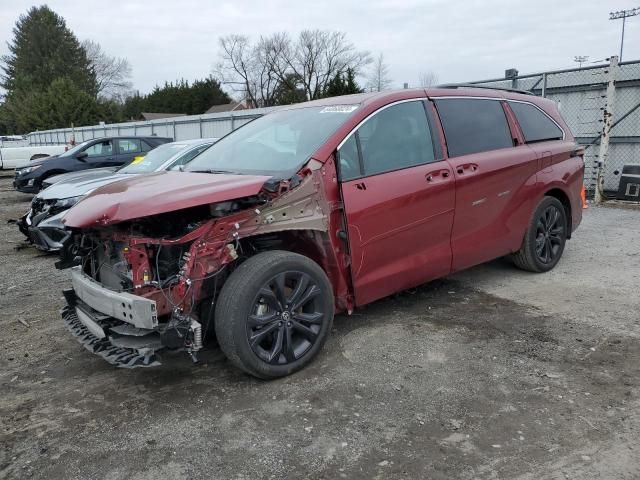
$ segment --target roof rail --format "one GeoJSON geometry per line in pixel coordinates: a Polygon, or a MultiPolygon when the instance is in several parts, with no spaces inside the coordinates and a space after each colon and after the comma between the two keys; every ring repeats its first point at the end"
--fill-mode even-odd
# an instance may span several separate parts
{"type": "Polygon", "coordinates": [[[465,83],[459,84],[444,84],[435,86],[435,88],[475,88],[506,91],[523,94],[531,95],[535,95],[534,93],[526,90],[510,88],[506,87],[499,87],[482,85],[465,83]]]}

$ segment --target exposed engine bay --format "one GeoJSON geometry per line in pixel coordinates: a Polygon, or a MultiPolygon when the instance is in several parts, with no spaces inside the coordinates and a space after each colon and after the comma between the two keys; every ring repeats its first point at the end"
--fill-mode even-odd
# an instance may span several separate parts
{"type": "Polygon", "coordinates": [[[276,188],[269,184],[256,195],[178,210],[103,226],[88,228],[73,228],[63,247],[57,268],[71,268],[73,288],[65,291],[67,303],[63,315],[66,325],[86,348],[118,366],[131,367],[154,366],[160,363],[158,352],[162,350],[186,351],[195,362],[198,352],[212,332],[212,314],[217,295],[228,276],[245,259],[261,251],[282,248],[304,252],[342,280],[336,282],[338,295],[344,299],[342,308],[348,308],[347,288],[344,273],[347,259],[336,259],[336,246],[341,240],[328,235],[331,221],[341,221],[341,213],[325,199],[319,171],[306,170],[307,175],[293,184],[288,181],[280,182],[276,188]]]}

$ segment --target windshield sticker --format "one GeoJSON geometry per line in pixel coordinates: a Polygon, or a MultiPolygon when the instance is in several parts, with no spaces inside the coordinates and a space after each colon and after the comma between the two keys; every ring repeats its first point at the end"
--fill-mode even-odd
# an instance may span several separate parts
{"type": "Polygon", "coordinates": [[[319,113],[350,113],[356,110],[359,107],[356,105],[337,105],[333,106],[328,106],[322,109],[319,113]]]}
{"type": "Polygon", "coordinates": [[[133,165],[140,163],[145,157],[143,156],[136,156],[130,164],[133,165]]]}

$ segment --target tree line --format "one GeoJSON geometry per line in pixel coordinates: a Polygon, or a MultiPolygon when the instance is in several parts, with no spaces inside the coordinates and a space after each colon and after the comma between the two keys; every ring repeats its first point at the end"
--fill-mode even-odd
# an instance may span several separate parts
{"type": "Polygon", "coordinates": [[[253,39],[243,35],[230,35],[219,38],[219,58],[212,76],[191,82],[183,79],[163,83],[145,95],[133,90],[131,81],[132,67],[125,58],[111,56],[92,40],[79,41],[60,15],[45,5],[33,8],[19,17],[13,30],[13,38],[8,44],[9,54],[2,57],[0,68],[0,87],[5,91],[0,100],[0,134],[25,133],[37,130],[142,119],[142,112],[201,114],[212,106],[231,102],[230,94],[254,108],[290,104],[327,97],[389,88],[391,82],[382,53],[373,59],[369,52],[357,49],[342,32],[319,30],[305,30],[295,36],[282,32],[253,39]],[[358,78],[365,79],[365,86],[358,85],[358,78]]]}

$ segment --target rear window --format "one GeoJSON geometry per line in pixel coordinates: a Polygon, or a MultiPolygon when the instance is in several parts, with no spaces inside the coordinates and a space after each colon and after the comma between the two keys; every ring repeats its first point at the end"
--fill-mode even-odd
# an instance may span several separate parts
{"type": "Polygon", "coordinates": [[[449,156],[453,157],[504,148],[513,147],[513,141],[502,105],[499,100],[464,98],[434,100],[440,117],[446,138],[449,156]]]}
{"type": "Polygon", "coordinates": [[[510,101],[509,104],[514,113],[523,133],[526,143],[563,139],[563,132],[548,116],[535,106],[530,104],[510,101]]]}

